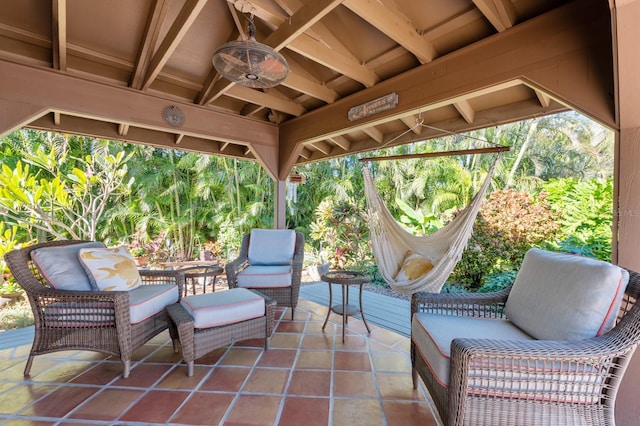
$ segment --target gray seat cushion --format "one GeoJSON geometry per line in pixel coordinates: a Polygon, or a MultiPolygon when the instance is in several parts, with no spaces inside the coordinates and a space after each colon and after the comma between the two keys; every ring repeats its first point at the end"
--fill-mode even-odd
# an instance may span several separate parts
{"type": "Polygon", "coordinates": [[[173,284],[155,284],[151,285],[142,285],[130,291],[129,292],[130,314],[130,320],[131,324],[136,324],[148,318],[165,309],[166,306],[175,303],[179,300],[179,289],[177,285],[173,284]]]}
{"type": "Polygon", "coordinates": [[[413,315],[411,333],[413,341],[421,355],[436,378],[441,385],[447,387],[449,383],[450,369],[451,343],[456,338],[474,338],[529,341],[535,339],[507,320],[499,319],[490,319],[421,313],[413,315]]]}
{"type": "Polygon", "coordinates": [[[290,265],[274,266],[254,266],[252,265],[239,272],[237,276],[238,287],[257,288],[263,288],[268,287],[272,288],[287,287],[291,287],[292,283],[292,268],[290,265]]]}

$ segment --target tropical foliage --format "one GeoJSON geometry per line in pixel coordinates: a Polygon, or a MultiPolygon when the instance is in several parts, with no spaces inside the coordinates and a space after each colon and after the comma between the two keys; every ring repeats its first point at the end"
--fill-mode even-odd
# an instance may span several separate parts
{"type": "MultiPolygon", "coordinates": [[[[5,229],[16,229],[11,238],[18,243],[47,238],[73,238],[100,239],[109,244],[137,245],[162,257],[191,258],[199,256],[204,247],[213,247],[219,257],[231,258],[240,245],[241,236],[254,227],[272,227],[274,183],[258,163],[76,136],[22,130],[0,140],[0,217],[5,229]]],[[[505,272],[515,269],[524,250],[531,245],[546,245],[607,259],[611,253],[613,134],[574,113],[565,113],[397,147],[387,148],[363,156],[415,153],[483,146],[488,142],[511,146],[512,150],[500,157],[490,190],[496,192],[485,202],[471,243],[453,278],[475,288],[499,283],[505,272]]],[[[294,167],[293,173],[305,175],[307,183],[289,186],[287,227],[302,231],[307,237],[307,249],[338,267],[367,267],[373,264],[367,229],[360,156],[352,156],[294,167]]],[[[473,198],[494,159],[494,155],[466,155],[425,160],[382,161],[368,164],[379,190],[394,216],[414,234],[427,234],[442,226],[473,198]]]]}
{"type": "Polygon", "coordinates": [[[476,220],[473,233],[461,260],[456,266],[450,281],[462,284],[472,289],[477,289],[485,285],[485,278],[516,270],[520,264],[527,250],[532,247],[548,248],[549,242],[556,241],[560,226],[559,215],[552,210],[545,193],[540,193],[535,200],[529,194],[512,190],[499,190],[493,192],[483,204],[476,220]]]}

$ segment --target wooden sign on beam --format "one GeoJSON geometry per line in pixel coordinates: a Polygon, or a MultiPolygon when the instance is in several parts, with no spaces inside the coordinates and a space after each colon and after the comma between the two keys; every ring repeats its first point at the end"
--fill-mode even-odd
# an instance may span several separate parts
{"type": "Polygon", "coordinates": [[[391,93],[384,96],[351,108],[348,112],[348,117],[349,121],[354,121],[392,109],[396,107],[398,102],[398,97],[397,93],[391,93]]]}

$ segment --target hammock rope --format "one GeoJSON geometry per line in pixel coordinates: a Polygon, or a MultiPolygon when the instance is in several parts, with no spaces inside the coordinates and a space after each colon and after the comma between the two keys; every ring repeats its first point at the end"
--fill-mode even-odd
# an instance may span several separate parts
{"type": "Polygon", "coordinates": [[[475,219],[490,183],[500,156],[498,155],[488,172],[483,184],[470,203],[447,224],[432,234],[421,236],[413,235],[400,225],[391,214],[378,192],[368,167],[363,168],[367,204],[368,208],[370,232],[374,257],[383,278],[393,289],[403,294],[412,294],[419,291],[439,293],[443,286],[461,257],[472,232],[475,219]],[[401,267],[407,250],[431,259],[434,267],[423,276],[408,281],[396,281],[396,276],[401,267]]]}

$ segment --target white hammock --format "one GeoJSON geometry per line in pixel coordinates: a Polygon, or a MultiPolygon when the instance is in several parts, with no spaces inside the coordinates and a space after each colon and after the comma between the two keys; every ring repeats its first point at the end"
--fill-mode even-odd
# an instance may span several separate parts
{"type": "Polygon", "coordinates": [[[401,226],[390,213],[377,191],[369,170],[365,166],[364,171],[365,191],[368,207],[373,253],[382,277],[395,290],[404,294],[412,294],[419,291],[438,293],[446,281],[459,260],[472,232],[474,222],[498,161],[498,157],[490,169],[482,186],[469,205],[442,228],[431,234],[423,236],[412,235],[401,226]],[[423,276],[412,280],[398,281],[395,278],[402,265],[405,255],[409,250],[432,260],[433,268],[423,276]]]}

